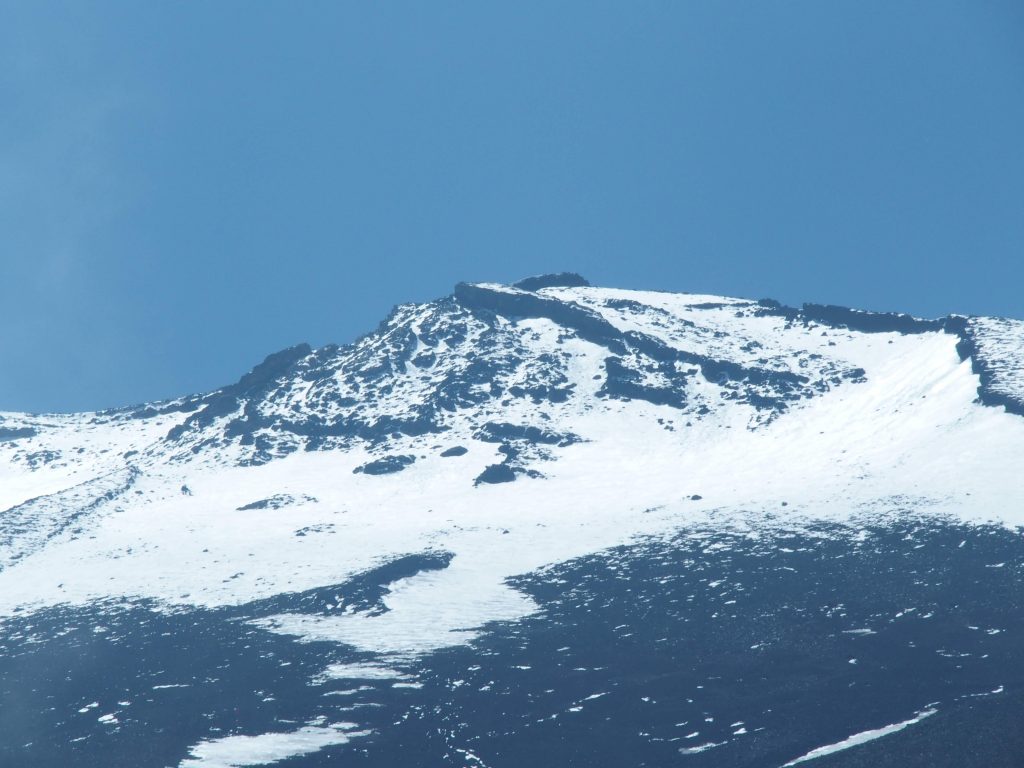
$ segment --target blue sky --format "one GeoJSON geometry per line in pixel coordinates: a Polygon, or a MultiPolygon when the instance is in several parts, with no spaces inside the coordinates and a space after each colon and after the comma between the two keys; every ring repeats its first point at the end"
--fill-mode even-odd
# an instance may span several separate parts
{"type": "Polygon", "coordinates": [[[635,2],[451,3],[118,2],[62,3],[26,1],[0,5],[0,410],[67,410],[105,407],[205,390],[233,381],[268,353],[300,341],[343,343],[374,327],[394,303],[444,296],[459,279],[509,281],[538,272],[576,270],[598,284],[835,303],[933,316],[953,312],[1024,316],[1024,5],[1016,0],[635,2]]]}

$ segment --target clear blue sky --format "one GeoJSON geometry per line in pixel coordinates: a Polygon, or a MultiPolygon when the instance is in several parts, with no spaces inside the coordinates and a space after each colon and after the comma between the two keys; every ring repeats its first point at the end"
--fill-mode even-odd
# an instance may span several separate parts
{"type": "Polygon", "coordinates": [[[393,304],[444,296],[459,279],[509,281],[538,272],[576,270],[597,284],[826,302],[934,316],[952,312],[1024,316],[1024,4],[1017,0],[853,0],[445,3],[241,2],[7,2],[0,11],[0,410],[67,410],[105,407],[205,390],[233,381],[268,353],[297,342],[346,342],[375,326],[393,304]]]}

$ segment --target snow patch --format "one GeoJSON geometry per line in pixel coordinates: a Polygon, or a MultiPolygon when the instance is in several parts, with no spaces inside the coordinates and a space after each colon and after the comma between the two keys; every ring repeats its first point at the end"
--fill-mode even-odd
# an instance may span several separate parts
{"type": "Polygon", "coordinates": [[[879,728],[858,733],[836,743],[816,748],[804,755],[784,764],[781,768],[788,768],[818,758],[841,751],[896,733],[937,713],[937,709],[926,709],[911,719],[879,728]]]}

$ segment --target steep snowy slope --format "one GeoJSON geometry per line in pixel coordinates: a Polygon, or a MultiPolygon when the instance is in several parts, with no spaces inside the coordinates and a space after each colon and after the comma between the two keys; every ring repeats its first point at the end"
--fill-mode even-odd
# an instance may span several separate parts
{"type": "MultiPolygon", "coordinates": [[[[754,542],[780,535],[853,540],[915,520],[1010,531],[1024,523],[1024,322],[957,316],[934,321],[815,305],[794,309],[769,301],[595,288],[573,274],[530,279],[514,286],[460,284],[450,296],[428,304],[398,306],[376,331],[349,346],[312,349],[302,345],[274,354],[235,384],[205,395],[98,414],[52,415],[0,414],[0,552],[0,632],[54,611],[93,611],[112,616],[140,605],[160,616],[247,606],[248,632],[345,648],[362,655],[306,675],[307,686],[347,679],[353,692],[371,678],[417,690],[414,668],[442,650],[488,642],[496,622],[517,622],[552,610],[515,580],[623,546],[672,541],[682,531],[711,531],[754,542]],[[360,603],[359,577],[380,568],[383,592],[360,603]]],[[[260,765],[288,757],[315,761],[325,747],[367,742],[374,728],[351,709],[260,733],[219,725],[181,756],[181,766],[260,765]]],[[[694,759],[744,735],[726,735],[676,749],[694,759]]],[[[448,746],[451,764],[492,764],[465,746],[448,746]]]]}

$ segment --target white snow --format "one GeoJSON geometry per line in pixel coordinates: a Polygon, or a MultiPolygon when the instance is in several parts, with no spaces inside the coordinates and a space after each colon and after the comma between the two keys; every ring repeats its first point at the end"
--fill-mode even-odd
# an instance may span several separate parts
{"type": "Polygon", "coordinates": [[[191,748],[189,757],[179,763],[179,768],[243,768],[273,764],[290,758],[315,752],[328,746],[344,744],[353,738],[366,735],[366,731],[356,731],[357,725],[350,723],[337,723],[326,726],[307,726],[291,732],[274,732],[251,736],[235,735],[222,738],[202,741],[191,748]]]}
{"type": "Polygon", "coordinates": [[[726,742],[709,742],[692,747],[683,748],[679,748],[678,752],[682,755],[691,755],[698,754],[728,743],[726,742]]]}
{"type": "Polygon", "coordinates": [[[334,679],[379,680],[395,679],[399,680],[408,679],[409,676],[397,670],[391,669],[382,665],[371,663],[340,663],[329,666],[320,676],[317,680],[322,681],[334,679]]]}
{"type": "Polygon", "coordinates": [[[804,755],[784,764],[781,768],[786,768],[863,744],[900,731],[936,713],[936,709],[927,709],[908,720],[855,734],[839,742],[814,749],[804,755]]]}
{"type": "MultiPolygon", "coordinates": [[[[353,469],[376,457],[367,447],[295,453],[259,466],[239,466],[231,444],[193,455],[161,440],[187,413],[142,420],[92,414],[38,417],[3,413],[4,426],[37,426],[38,436],[0,444],[0,509],[40,496],[35,526],[0,555],[0,620],[19,609],[147,597],[166,607],[218,606],[332,585],[400,556],[428,551],[453,553],[450,566],[397,581],[383,599],[388,611],[375,615],[340,608],[330,615],[280,614],[260,626],[307,640],[330,640],[386,656],[395,662],[476,638],[489,622],[520,619],[538,608],[529,597],[508,584],[509,577],[643,537],[665,535],[691,524],[705,523],[745,530],[824,519],[845,522],[923,513],[971,521],[1024,525],[1023,418],[975,403],[978,379],[956,353],[956,337],[946,333],[870,334],[793,325],[776,316],[735,315],[747,302],[729,298],[587,288],[551,288],[540,293],[585,305],[623,330],[640,330],[676,348],[723,355],[748,365],[763,357],[774,370],[796,370],[810,352],[809,365],[864,368],[866,382],[847,382],[797,404],[769,423],[750,405],[722,400],[720,390],[699,376],[692,377],[693,396],[715,405],[701,420],[646,402],[595,398],[608,350],[577,338],[561,339],[561,327],[546,319],[500,320],[532,353],[565,355],[576,394],[565,402],[543,407],[546,428],[580,435],[583,443],[547,449],[552,460],[533,464],[545,477],[474,487],[473,480],[486,466],[501,460],[497,444],[474,439],[471,419],[455,412],[448,433],[394,437],[388,452],[416,455],[417,462],[396,475],[353,474],[353,469]],[[69,527],[66,518],[92,489],[118,491],[69,527]],[[238,507],[279,494],[319,500],[282,508],[240,511],[238,507]],[[25,463],[29,451],[59,451],[61,459],[35,470],[25,463]],[[607,299],[631,300],[655,309],[649,313],[608,307],[607,299]],[[459,444],[470,449],[464,457],[439,458],[439,447],[459,444]],[[130,465],[137,473],[126,488],[107,487],[105,478],[122,478],[130,465]]],[[[411,369],[398,377],[393,392],[365,405],[375,413],[405,414],[435,373],[411,369]]],[[[537,421],[539,406],[523,397],[507,405],[482,404],[473,419],[522,423],[537,421]]],[[[302,380],[276,408],[311,407],[319,392],[302,380]]],[[[465,365],[464,351],[438,346],[444,365],[465,365]]],[[[406,306],[400,315],[411,323],[424,322],[428,309],[406,306]]]]}

